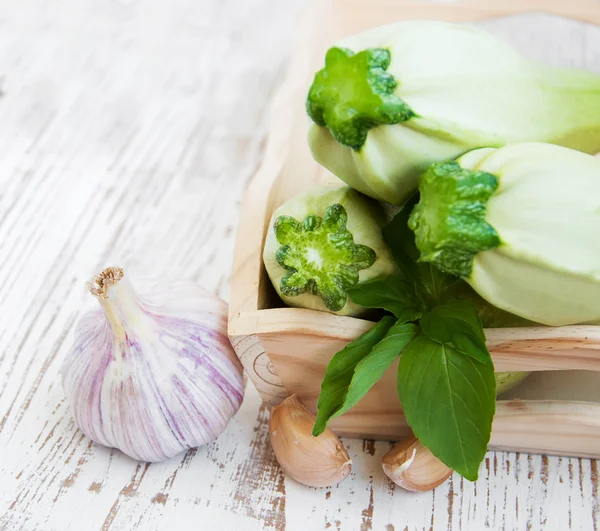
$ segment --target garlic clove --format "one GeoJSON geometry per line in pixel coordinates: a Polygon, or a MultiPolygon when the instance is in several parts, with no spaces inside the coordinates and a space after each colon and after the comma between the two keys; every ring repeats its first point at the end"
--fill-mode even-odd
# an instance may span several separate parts
{"type": "Polygon", "coordinates": [[[423,492],[434,489],[449,478],[453,471],[436,457],[413,436],[395,445],[382,459],[382,466],[385,474],[397,485],[407,490],[415,492],[423,492]]]}
{"type": "Polygon", "coordinates": [[[115,448],[140,461],[162,461],[186,450],[210,442],[220,434],[241,405],[244,391],[241,366],[227,338],[227,303],[193,283],[179,282],[165,286],[163,281],[148,282],[138,295],[120,268],[111,267],[104,270],[87,285],[100,304],[101,309],[89,312],[79,321],[75,334],[75,341],[62,366],[63,389],[76,425],[92,440],[104,446],[115,448]]]}
{"type": "Polygon", "coordinates": [[[305,485],[315,487],[323,487],[335,485],[344,480],[350,474],[352,462],[345,448],[337,436],[328,428],[319,437],[314,437],[312,433],[315,417],[300,401],[296,395],[293,395],[271,410],[270,425],[270,441],[278,462],[286,473],[295,480],[305,485]]]}

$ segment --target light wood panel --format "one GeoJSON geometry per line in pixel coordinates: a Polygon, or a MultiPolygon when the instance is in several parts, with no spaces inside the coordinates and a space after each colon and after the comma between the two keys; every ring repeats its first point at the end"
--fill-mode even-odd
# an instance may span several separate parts
{"type": "MultiPolygon", "coordinates": [[[[195,281],[227,300],[240,198],[263,157],[268,125],[264,121],[287,59],[288,37],[300,0],[254,0],[250,2],[211,0],[60,0],[5,0],[0,3],[0,305],[0,529],[4,531],[41,531],[286,530],[286,511],[276,504],[286,499],[289,520],[306,512],[307,502],[303,494],[285,496],[285,482],[268,444],[268,413],[250,384],[242,408],[217,441],[160,463],[142,463],[92,442],[75,427],[61,384],[61,365],[73,341],[73,331],[84,309],[97,306],[84,283],[105,266],[119,264],[134,283],[144,276],[195,281]]],[[[355,501],[361,509],[369,505],[368,496],[355,501]]]]}
{"type": "Polygon", "coordinates": [[[494,422],[490,447],[496,449],[567,456],[590,457],[598,458],[600,454],[598,442],[600,438],[600,404],[585,402],[555,401],[514,401],[498,401],[494,422]]]}
{"type": "MultiPolygon", "coordinates": [[[[308,489],[284,476],[268,444],[268,412],[250,384],[241,410],[216,442],[161,463],[143,464],[92,443],[73,426],[60,384],[60,364],[70,346],[72,330],[87,298],[84,282],[103,265],[122,264],[131,276],[151,275],[194,279],[228,299],[234,234],[242,191],[264,155],[265,117],[285,68],[294,8],[304,0],[174,0],[60,0],[5,0],[0,3],[0,104],[2,147],[0,154],[0,507],[0,529],[31,531],[144,530],[259,531],[436,529],[441,530],[591,530],[600,526],[598,461],[489,451],[474,484],[455,475],[435,490],[417,496],[392,487],[381,469],[381,458],[390,448],[388,441],[343,440],[353,460],[353,475],[332,489],[308,489]]],[[[600,50],[591,34],[584,49],[580,32],[553,31],[553,42],[575,50],[600,50]]],[[[538,16],[519,23],[544,24],[538,16]]],[[[281,124],[280,133],[288,134],[288,124],[281,124]]],[[[260,370],[268,370],[265,354],[260,370]]],[[[253,347],[242,340],[240,348],[253,347]]]]}

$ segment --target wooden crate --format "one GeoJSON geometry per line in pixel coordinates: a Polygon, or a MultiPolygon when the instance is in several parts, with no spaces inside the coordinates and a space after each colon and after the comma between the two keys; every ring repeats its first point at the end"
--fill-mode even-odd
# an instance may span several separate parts
{"type": "MultiPolygon", "coordinates": [[[[231,292],[229,336],[239,357],[266,404],[273,405],[294,392],[314,412],[326,365],[335,353],[374,324],[368,321],[308,310],[282,307],[271,286],[263,266],[261,256],[267,224],[274,209],[306,188],[336,179],[312,159],[306,140],[308,121],[304,108],[305,95],[315,71],[321,67],[325,50],[341,37],[392,21],[412,19],[444,20],[465,23],[483,22],[485,27],[523,45],[526,40],[529,55],[579,67],[587,32],[599,30],[593,36],[600,50],[600,0],[476,0],[451,3],[428,3],[399,0],[321,0],[303,14],[289,73],[273,104],[272,123],[264,162],[248,189],[242,208],[236,244],[231,292]],[[548,56],[548,44],[562,32],[569,35],[569,49],[560,48],[560,57],[548,56]],[[540,16],[549,29],[544,38],[538,38],[540,16]]],[[[492,448],[565,455],[600,457],[600,327],[570,326],[554,328],[488,329],[486,335],[497,371],[537,371],[507,399],[498,401],[491,443],[492,448]]],[[[329,424],[337,433],[344,436],[395,440],[410,434],[396,394],[396,370],[393,366],[356,407],[329,424]]],[[[600,70],[600,57],[595,64],[600,70]]]]}

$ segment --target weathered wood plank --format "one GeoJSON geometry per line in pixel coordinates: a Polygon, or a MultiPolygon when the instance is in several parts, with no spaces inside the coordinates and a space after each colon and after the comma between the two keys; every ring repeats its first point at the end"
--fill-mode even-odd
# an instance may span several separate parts
{"type": "MultiPolygon", "coordinates": [[[[432,493],[416,495],[392,488],[380,469],[380,459],[390,446],[385,442],[346,441],[355,464],[352,477],[335,489],[307,489],[283,477],[267,444],[268,415],[253,388],[228,430],[213,444],[157,465],[140,465],[118,453],[93,445],[75,429],[67,410],[59,380],[60,363],[70,345],[74,323],[82,307],[91,304],[83,283],[104,264],[120,263],[133,275],[158,275],[193,278],[227,298],[237,211],[244,187],[260,162],[267,131],[265,116],[284,67],[295,10],[302,1],[122,0],[108,3],[95,0],[5,0],[0,9],[0,279],[0,528],[53,531],[92,529],[191,529],[295,530],[318,529],[454,529],[544,529],[598,529],[598,462],[490,452],[477,484],[466,483],[456,476],[432,493]]],[[[557,54],[575,38],[561,22],[554,22],[557,33],[550,49],[557,54]]],[[[590,31],[581,64],[598,61],[598,47],[590,31]]]]}

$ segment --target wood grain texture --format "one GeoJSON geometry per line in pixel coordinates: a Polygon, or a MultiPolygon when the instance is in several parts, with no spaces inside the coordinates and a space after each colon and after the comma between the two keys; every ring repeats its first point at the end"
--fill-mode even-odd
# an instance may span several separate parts
{"type": "Polygon", "coordinates": [[[252,392],[236,419],[217,443],[157,465],[139,464],[118,453],[92,445],[73,425],[60,387],[59,368],[72,340],[73,327],[83,307],[93,303],[83,284],[105,265],[118,263],[132,276],[168,276],[194,279],[228,298],[234,231],[243,190],[262,158],[266,134],[265,116],[285,67],[289,32],[298,3],[284,6],[272,1],[61,1],[20,0],[0,3],[0,76],[2,80],[0,178],[0,404],[0,529],[59,531],[97,529],[189,529],[193,522],[207,521],[206,529],[275,529],[284,518],[282,477],[267,448],[267,412],[252,392]]]}
{"type": "MultiPolygon", "coordinates": [[[[392,487],[379,464],[390,443],[355,440],[345,441],[355,464],[351,477],[335,489],[307,489],[283,476],[268,446],[268,412],[250,385],[245,402],[226,432],[215,443],[159,464],[145,465],[90,443],[72,424],[59,381],[59,368],[71,342],[77,316],[90,300],[83,283],[103,266],[118,262],[132,275],[158,275],[194,279],[228,299],[234,235],[243,190],[264,156],[268,109],[283,75],[297,1],[135,0],[5,0],[0,6],[0,279],[0,530],[50,531],[199,529],[206,530],[309,530],[533,529],[596,529],[600,526],[598,462],[489,451],[478,482],[471,484],[455,476],[433,492],[416,496],[392,487]]],[[[548,48],[555,56],[585,38],[553,19],[556,42],[548,48]]],[[[589,46],[579,60],[591,61],[599,48],[589,46]]]]}
{"type": "Polygon", "coordinates": [[[246,372],[253,375],[252,382],[259,393],[264,404],[268,406],[272,406],[277,405],[290,395],[273,365],[262,344],[257,335],[251,335],[233,336],[229,338],[246,372]]]}

